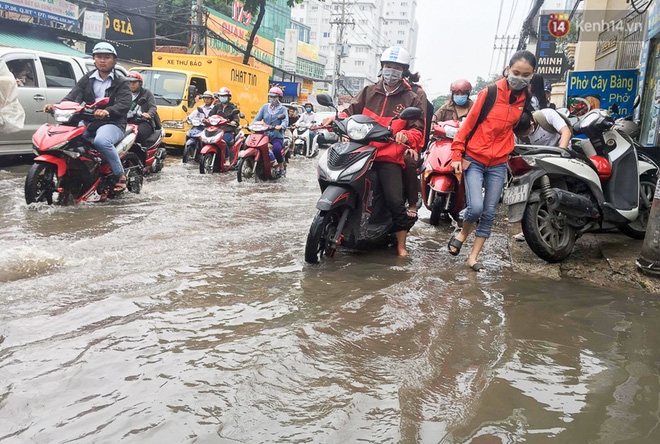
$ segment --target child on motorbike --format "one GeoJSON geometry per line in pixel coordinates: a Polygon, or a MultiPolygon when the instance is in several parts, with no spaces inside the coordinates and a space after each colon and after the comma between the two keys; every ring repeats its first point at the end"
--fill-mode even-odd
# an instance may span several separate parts
{"type": "Polygon", "coordinates": [[[452,166],[457,175],[464,172],[467,206],[461,231],[451,237],[448,246],[449,254],[458,255],[463,244],[477,223],[475,241],[466,264],[477,273],[485,269],[477,260],[486,240],[490,236],[498,203],[502,192],[506,173],[506,163],[514,145],[513,127],[517,124],[529,100],[528,88],[536,66],[536,57],[529,51],[522,50],[514,53],[505,72],[506,77],[496,81],[496,97],[492,107],[481,123],[477,124],[490,88],[482,90],[463,124],[454,138],[452,145],[453,157],[452,166]]]}
{"type": "Polygon", "coordinates": [[[279,167],[279,172],[280,176],[285,176],[284,163],[284,159],[282,153],[284,139],[283,128],[289,127],[289,121],[287,109],[279,102],[283,95],[283,91],[278,87],[272,87],[268,93],[268,103],[262,106],[255,117],[254,122],[262,121],[269,125],[273,125],[274,129],[266,132],[272,146],[272,150],[279,167]],[[283,115],[283,119],[278,118],[283,115]]]}

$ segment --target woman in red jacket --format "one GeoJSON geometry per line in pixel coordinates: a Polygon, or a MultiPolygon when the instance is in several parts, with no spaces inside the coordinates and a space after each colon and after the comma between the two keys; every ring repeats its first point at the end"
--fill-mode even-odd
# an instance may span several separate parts
{"type": "Polygon", "coordinates": [[[494,105],[481,124],[476,125],[487,95],[487,88],[481,91],[465,122],[456,135],[452,144],[453,156],[452,166],[456,173],[464,173],[467,207],[461,231],[450,239],[448,248],[451,255],[458,255],[464,242],[477,223],[474,245],[467,261],[468,267],[478,272],[485,270],[478,262],[478,257],[486,240],[490,236],[497,207],[502,191],[506,174],[506,163],[514,145],[514,137],[513,128],[521,116],[527,101],[527,90],[535,70],[536,58],[531,52],[522,50],[515,53],[505,71],[506,77],[497,81],[497,95],[494,105]]]}

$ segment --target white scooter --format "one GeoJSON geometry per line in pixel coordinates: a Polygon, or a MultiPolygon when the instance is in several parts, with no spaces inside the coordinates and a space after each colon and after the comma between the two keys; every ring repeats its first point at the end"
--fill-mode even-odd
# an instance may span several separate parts
{"type": "Polygon", "coordinates": [[[509,169],[512,175],[512,181],[505,191],[503,201],[509,208],[509,223],[521,222],[526,241],[534,253],[548,262],[560,262],[571,254],[577,237],[585,232],[615,227],[628,236],[641,239],[645,233],[656,184],[652,178],[658,173],[654,166],[644,161],[638,161],[636,149],[629,137],[614,129],[614,121],[603,109],[589,111],[575,126],[575,133],[586,135],[596,154],[588,157],[583,153],[574,150],[543,146],[517,145],[509,161],[509,169]]]}
{"type": "Polygon", "coordinates": [[[311,129],[314,127],[315,123],[307,123],[297,122],[293,131],[293,151],[294,155],[303,155],[309,158],[314,157],[319,152],[319,148],[317,140],[319,134],[316,134],[312,141],[311,134],[311,129]]]}

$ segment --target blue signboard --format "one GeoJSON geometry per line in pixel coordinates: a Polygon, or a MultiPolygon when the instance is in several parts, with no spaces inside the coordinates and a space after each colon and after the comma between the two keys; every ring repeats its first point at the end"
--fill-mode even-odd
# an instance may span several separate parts
{"type": "Polygon", "coordinates": [[[282,89],[284,96],[291,97],[298,97],[300,89],[300,83],[292,82],[281,82],[277,81],[275,82],[271,82],[270,85],[272,87],[278,87],[282,89]]]}
{"type": "Polygon", "coordinates": [[[607,71],[587,71],[571,72],[568,77],[567,84],[567,103],[570,110],[574,115],[582,115],[590,110],[599,108],[608,110],[614,118],[631,115],[633,111],[633,106],[637,92],[638,70],[609,70],[607,71]]]}
{"type": "Polygon", "coordinates": [[[29,2],[23,0],[19,1],[0,1],[0,11],[5,11],[29,16],[73,26],[79,27],[78,15],[78,7],[68,2],[50,2],[42,7],[41,2],[29,2]]]}

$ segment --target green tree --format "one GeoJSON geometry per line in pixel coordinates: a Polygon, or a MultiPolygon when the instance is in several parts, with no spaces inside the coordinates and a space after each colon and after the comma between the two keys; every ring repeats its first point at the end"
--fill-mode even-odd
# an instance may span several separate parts
{"type": "Polygon", "coordinates": [[[449,100],[450,96],[451,95],[441,95],[432,100],[433,108],[434,106],[434,111],[436,111],[449,100]]]}

